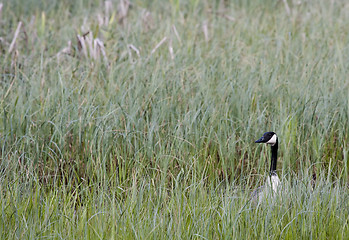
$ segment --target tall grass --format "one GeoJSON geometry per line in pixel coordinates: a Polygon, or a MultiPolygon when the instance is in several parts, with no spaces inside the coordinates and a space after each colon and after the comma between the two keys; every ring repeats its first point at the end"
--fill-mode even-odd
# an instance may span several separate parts
{"type": "Polygon", "coordinates": [[[1,171],[0,176],[1,238],[127,239],[194,238],[198,239],[283,238],[345,239],[349,236],[348,151],[349,120],[348,97],[348,35],[345,30],[349,21],[349,4],[344,1],[288,1],[289,15],[284,1],[213,1],[116,1],[14,1],[4,1],[0,16],[1,81],[0,116],[1,171]],[[250,190],[262,184],[269,167],[269,150],[252,144],[264,131],[276,131],[280,139],[278,170],[286,193],[257,207],[250,202],[250,190]],[[314,189],[309,182],[313,174],[317,177],[314,189]]]}

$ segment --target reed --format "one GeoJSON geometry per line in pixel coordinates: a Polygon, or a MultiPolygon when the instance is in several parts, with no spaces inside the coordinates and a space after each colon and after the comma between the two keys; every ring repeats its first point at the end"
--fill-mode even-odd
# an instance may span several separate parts
{"type": "Polygon", "coordinates": [[[286,239],[346,239],[349,235],[348,152],[349,117],[348,87],[348,35],[342,30],[347,28],[349,4],[344,1],[213,1],[105,1],[85,0],[73,1],[13,0],[0,3],[0,195],[0,239],[62,238],[71,239],[253,239],[257,238],[286,239]],[[250,203],[250,192],[262,183],[269,168],[269,151],[253,143],[265,131],[276,131],[280,139],[278,172],[286,192],[274,201],[258,207],[250,203]],[[309,182],[315,175],[315,186],[309,182]]]}

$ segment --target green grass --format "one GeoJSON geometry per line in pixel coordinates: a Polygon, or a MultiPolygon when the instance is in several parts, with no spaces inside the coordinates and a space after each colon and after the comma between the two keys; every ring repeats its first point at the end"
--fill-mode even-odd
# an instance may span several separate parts
{"type": "Polygon", "coordinates": [[[118,1],[112,1],[111,7],[103,1],[89,0],[71,1],[13,0],[4,2],[0,16],[0,195],[0,239],[288,239],[347,239],[349,235],[349,171],[348,167],[349,131],[348,71],[349,67],[349,36],[346,30],[349,23],[349,4],[345,1],[287,1],[292,13],[288,15],[283,1],[159,1],[134,1],[125,12],[118,1]],[[280,139],[278,173],[283,182],[284,194],[257,206],[250,202],[250,191],[263,183],[269,168],[269,149],[253,143],[266,131],[276,131],[280,139]],[[88,47],[88,41],[98,39],[103,43],[95,52],[88,47]],[[314,191],[309,181],[314,173],[317,179],[314,191]],[[92,33],[79,41],[76,35],[83,36],[88,30],[92,33]],[[15,33],[19,22],[23,23],[16,38],[15,33]]]}

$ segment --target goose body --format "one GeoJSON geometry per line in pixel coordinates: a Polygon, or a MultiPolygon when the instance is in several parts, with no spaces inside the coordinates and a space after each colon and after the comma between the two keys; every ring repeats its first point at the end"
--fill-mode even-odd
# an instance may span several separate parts
{"type": "Polygon", "coordinates": [[[267,178],[265,185],[260,187],[253,192],[253,196],[252,197],[254,201],[258,201],[259,203],[265,198],[269,195],[274,196],[279,192],[279,187],[280,189],[281,184],[280,180],[276,172],[277,161],[278,143],[278,138],[276,134],[277,133],[271,132],[265,132],[262,137],[256,141],[254,142],[257,143],[265,143],[271,146],[271,162],[269,175],[267,178]]]}

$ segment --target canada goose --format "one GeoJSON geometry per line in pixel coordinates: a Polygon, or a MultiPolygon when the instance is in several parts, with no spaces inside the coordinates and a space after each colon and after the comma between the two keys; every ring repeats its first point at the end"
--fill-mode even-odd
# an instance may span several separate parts
{"type": "Polygon", "coordinates": [[[261,202],[263,198],[265,198],[270,191],[271,189],[272,191],[272,196],[275,195],[278,191],[279,186],[280,188],[280,180],[276,172],[277,161],[278,143],[278,138],[276,134],[277,133],[271,132],[265,132],[262,137],[256,141],[254,142],[257,143],[265,143],[271,145],[271,161],[269,177],[268,177],[265,185],[260,187],[254,191],[252,197],[254,202],[255,201],[261,202]]]}

